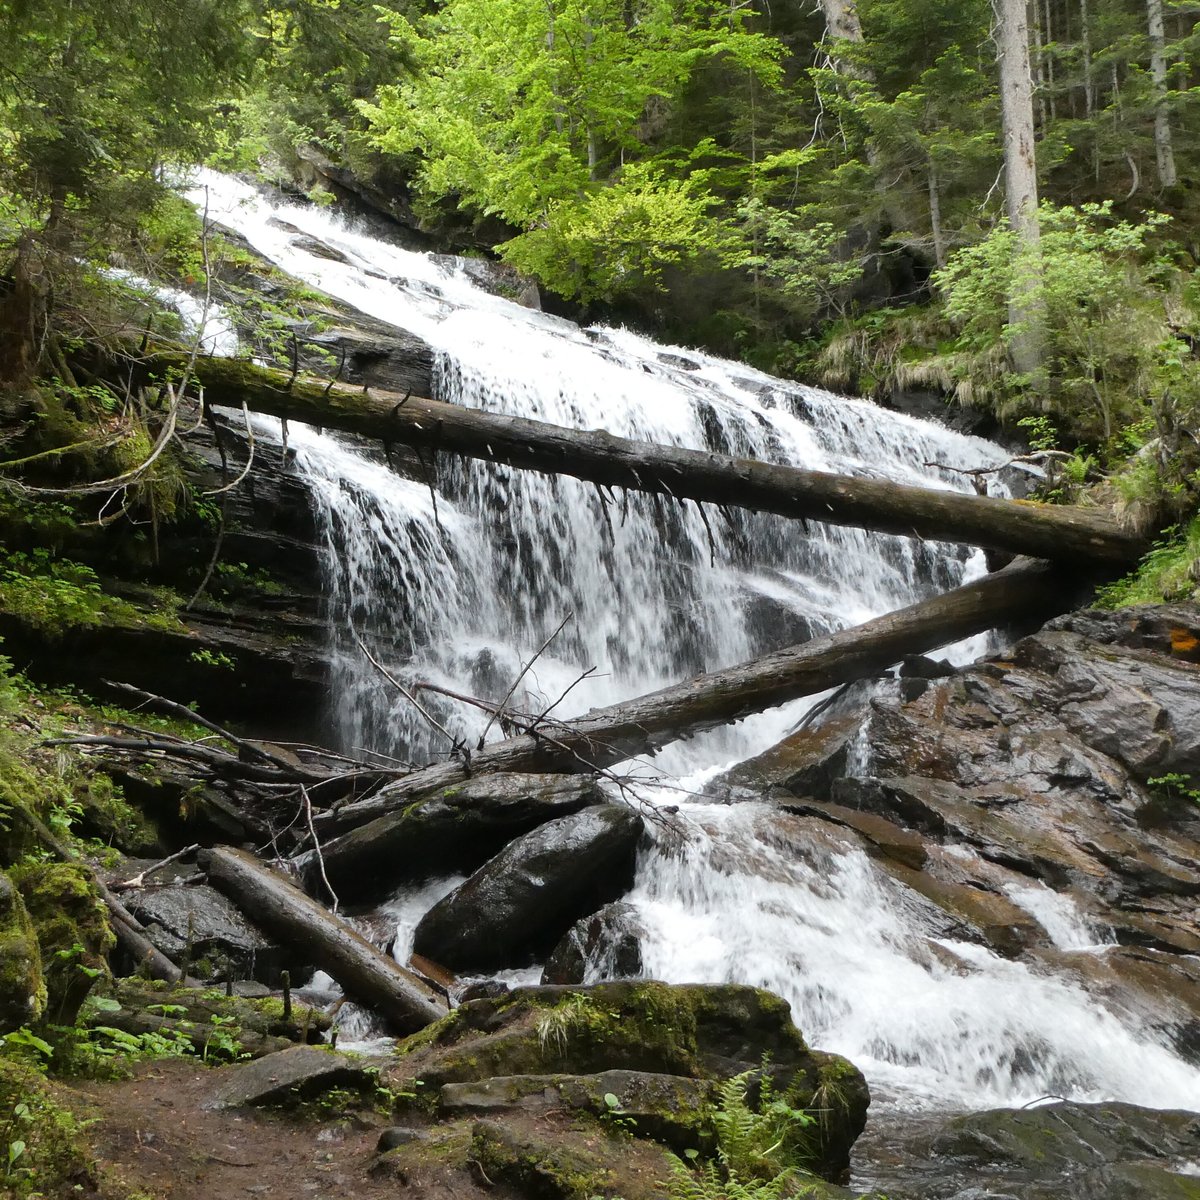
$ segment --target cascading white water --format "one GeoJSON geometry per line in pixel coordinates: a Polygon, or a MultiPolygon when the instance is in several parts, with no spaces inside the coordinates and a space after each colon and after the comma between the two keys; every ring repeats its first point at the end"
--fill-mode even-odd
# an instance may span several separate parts
{"type": "MultiPolygon", "coordinates": [[[[417,761],[445,751],[445,743],[385,687],[359,651],[358,636],[377,648],[399,676],[495,698],[563,617],[574,617],[529,675],[521,707],[549,704],[588,667],[598,668],[556,711],[564,716],[660,687],[804,635],[852,624],[959,583],[983,566],[958,548],[735,512],[722,516],[644,496],[603,497],[589,484],[471,463],[443,464],[437,496],[335,439],[296,429],[290,437],[319,507],[338,656],[334,714],[343,743],[417,761]]],[[[644,918],[647,971],[665,980],[738,980],[771,987],[791,1000],[798,1023],[816,1044],[845,1053],[890,1088],[962,1108],[1019,1100],[1049,1093],[1200,1107],[1197,1075],[1164,1046],[1128,1027],[1075,986],[965,944],[936,943],[904,889],[882,878],[862,855],[797,821],[749,804],[730,809],[689,803],[690,792],[716,768],[766,748],[795,721],[801,703],[664,751],[655,764],[676,777],[686,839],[647,848],[631,900],[644,918]]],[[[813,468],[876,474],[937,487],[965,488],[951,467],[996,464],[1004,454],[990,443],[618,330],[584,329],[481,292],[458,270],[355,233],[327,211],[272,205],[235,180],[205,173],[207,210],[288,272],[362,310],[423,337],[435,348],[439,399],[667,444],[714,449],[813,468]],[[336,249],[341,261],[308,252],[296,229],[336,249]]],[[[453,730],[477,737],[483,719],[470,707],[430,699],[453,730]]],[[[1075,937],[1067,911],[1036,895],[1017,901],[1043,913],[1051,936],[1075,937]]],[[[956,650],[959,660],[979,651],[979,639],[956,650]]]]}

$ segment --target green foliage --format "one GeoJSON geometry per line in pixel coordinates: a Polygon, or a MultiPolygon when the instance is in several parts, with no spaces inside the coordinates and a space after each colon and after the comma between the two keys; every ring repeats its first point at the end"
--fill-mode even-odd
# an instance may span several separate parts
{"type": "Polygon", "coordinates": [[[92,628],[105,624],[134,626],[149,622],[168,628],[179,628],[179,623],[171,613],[148,614],[126,601],[105,593],[94,571],[86,565],[58,557],[50,549],[38,548],[28,552],[0,552],[0,608],[38,628],[56,636],[72,628],[92,628]]]}
{"type": "Polygon", "coordinates": [[[1015,233],[1002,224],[980,243],[958,252],[935,278],[945,297],[945,312],[960,330],[959,348],[978,353],[1002,344],[1006,349],[1024,330],[1010,321],[1009,302],[1017,287],[1029,287],[1030,303],[1039,313],[1048,384],[1031,393],[1028,379],[1010,373],[997,387],[991,401],[1001,415],[1034,408],[1050,412],[1071,423],[1077,436],[1110,441],[1122,426],[1145,417],[1137,397],[1154,394],[1157,377],[1174,340],[1164,281],[1171,283],[1171,265],[1155,255],[1151,245],[1169,218],[1152,213],[1139,223],[1114,219],[1110,203],[1071,207],[1041,206],[1042,239],[1036,263],[1019,256],[1015,233]]]}
{"type": "Polygon", "coordinates": [[[705,215],[716,198],[686,178],[692,157],[714,149],[706,137],[677,147],[674,168],[648,148],[648,126],[703,70],[727,63],[773,87],[779,79],[779,44],[747,29],[747,9],[711,9],[696,0],[641,0],[632,6],[612,0],[454,0],[421,21],[390,13],[393,40],[420,68],[412,81],[381,88],[374,102],[360,105],[376,147],[413,165],[417,189],[427,207],[448,196],[480,215],[495,215],[526,235],[502,249],[508,260],[537,273],[554,289],[587,298],[656,287],[664,267],[706,255],[722,240],[705,215]]]}
{"type": "Polygon", "coordinates": [[[1200,590],[1200,517],[1196,517],[1185,527],[1170,527],[1144,558],[1136,570],[1125,577],[1098,590],[1096,602],[1099,607],[1114,609],[1136,604],[1171,602],[1186,599],[1200,590]]]}
{"type": "Polygon", "coordinates": [[[1182,799],[1200,806],[1200,789],[1196,785],[1195,777],[1173,772],[1161,776],[1148,778],[1147,785],[1155,789],[1168,801],[1182,799]]]}
{"type": "Polygon", "coordinates": [[[206,648],[194,652],[189,655],[189,660],[199,665],[218,670],[230,671],[235,670],[237,665],[234,659],[223,653],[210,650],[206,648]]]}
{"type": "Polygon", "coordinates": [[[677,266],[695,266],[706,259],[714,263],[729,243],[729,234],[708,214],[718,199],[684,180],[670,180],[651,164],[629,164],[604,189],[587,192],[581,200],[554,200],[549,203],[542,226],[506,242],[500,249],[504,260],[558,292],[585,301],[633,292],[659,290],[665,269],[677,266]]]}
{"type": "Polygon", "coordinates": [[[775,1090],[765,1065],[760,1077],[757,1108],[747,1100],[754,1072],[746,1072],[725,1081],[720,1088],[719,1105],[711,1117],[717,1134],[717,1161],[699,1162],[696,1153],[691,1151],[692,1165],[671,1154],[671,1200],[772,1200],[804,1190],[801,1177],[807,1131],[816,1123],[811,1114],[795,1108],[775,1090]]]}
{"type": "Polygon", "coordinates": [[[45,1063],[52,1051],[48,1044],[26,1030],[16,1030],[0,1040],[0,1192],[15,1198],[35,1198],[69,1193],[93,1181],[93,1162],[82,1137],[86,1125],[59,1103],[45,1078],[45,1063]]]}

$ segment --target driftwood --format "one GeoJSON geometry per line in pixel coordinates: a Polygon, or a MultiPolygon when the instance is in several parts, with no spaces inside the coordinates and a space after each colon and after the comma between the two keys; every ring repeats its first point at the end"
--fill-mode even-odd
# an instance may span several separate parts
{"type": "Polygon", "coordinates": [[[449,1010],[445,999],[416,975],[404,968],[295,886],[244,851],[223,847],[211,851],[208,867],[210,881],[229,896],[259,926],[284,941],[300,945],[314,963],[331,974],[348,994],[371,1006],[403,1033],[413,1032],[440,1018],[449,1010]]]}
{"type": "MultiPolygon", "coordinates": [[[[342,879],[361,879],[361,872],[385,871],[391,846],[405,836],[402,808],[423,794],[462,783],[469,774],[496,771],[590,772],[656,749],[677,738],[725,724],[788,701],[877,673],[907,655],[922,653],[1009,622],[1032,617],[1042,619],[1069,608],[1076,598],[1071,582],[1047,563],[1020,561],[1002,571],[944,594],[855,627],[832,634],[565,722],[547,722],[522,735],[489,746],[464,761],[449,762],[413,772],[363,800],[330,810],[316,819],[325,872],[335,888],[342,879]]],[[[313,882],[311,854],[298,861],[306,882],[313,882]]]]}
{"type": "MultiPolygon", "coordinates": [[[[662,495],[904,535],[958,542],[1034,557],[1126,564],[1136,560],[1146,549],[1146,539],[1100,511],[1011,501],[776,465],[707,452],[639,443],[600,431],[577,431],[542,422],[481,411],[406,395],[366,391],[235,360],[211,358],[196,361],[193,368],[209,403],[251,408],[259,412],[401,444],[452,452],[489,461],[662,495]]],[[[163,355],[155,360],[159,369],[183,365],[182,356],[163,355]]]]}

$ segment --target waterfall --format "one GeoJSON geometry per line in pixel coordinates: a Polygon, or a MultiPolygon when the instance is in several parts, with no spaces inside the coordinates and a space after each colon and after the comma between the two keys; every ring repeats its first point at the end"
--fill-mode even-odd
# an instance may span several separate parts
{"type": "MultiPolygon", "coordinates": [[[[523,681],[516,708],[573,715],[913,603],[981,573],[983,556],[957,547],[736,511],[717,512],[638,494],[611,496],[582,481],[463,461],[442,463],[436,490],[401,477],[356,444],[293,427],[289,439],[318,506],[335,656],[331,719],[342,744],[419,762],[446,753],[446,741],[388,686],[362,653],[360,638],[398,678],[495,700],[560,623],[567,621],[523,681]]],[[[646,802],[678,805],[684,839],[662,839],[644,849],[631,901],[644,921],[646,970],[666,980],[737,980],[770,987],[791,1001],[797,1022],[814,1044],[844,1053],[898,1098],[970,1108],[1054,1094],[1200,1107],[1195,1072],[1125,1016],[1107,1010],[1073,984],[966,944],[938,944],[903,888],[880,875],[860,852],[759,804],[726,808],[692,802],[706,777],[777,742],[813,701],[802,701],[669,748],[655,757],[660,786],[644,791],[646,802]]],[[[582,328],[480,291],[454,262],[404,251],[360,233],[326,210],[272,204],[244,184],[206,171],[191,194],[290,275],[426,340],[434,349],[437,399],[655,442],[745,455],[780,463],[968,491],[961,468],[996,465],[1007,456],[995,444],[618,329],[582,328]],[[313,238],[335,253],[314,253],[313,238]]],[[[1067,945],[1103,950],[1104,937],[1065,905],[1029,890],[1013,898],[1067,945]]],[[[435,715],[455,736],[478,738],[486,718],[475,708],[424,692],[435,715]]],[[[411,894],[392,905],[404,933],[418,908],[411,894]]],[[[948,652],[967,662],[985,643],[977,638],[948,652]]]]}

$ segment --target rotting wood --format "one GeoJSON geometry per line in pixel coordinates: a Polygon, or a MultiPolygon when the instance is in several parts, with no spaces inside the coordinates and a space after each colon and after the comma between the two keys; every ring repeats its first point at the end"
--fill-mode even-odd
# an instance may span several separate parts
{"type": "Polygon", "coordinates": [[[258,926],[283,941],[301,946],[306,956],[335,979],[349,995],[372,1007],[401,1033],[411,1033],[442,1017],[448,1010],[447,1001],[417,975],[405,969],[281,875],[246,852],[219,846],[209,856],[208,869],[210,881],[233,900],[258,926]]]}
{"type": "MultiPolygon", "coordinates": [[[[1004,624],[1028,618],[1043,619],[1070,608],[1077,598],[1077,582],[1049,564],[1020,560],[1000,572],[868,622],[652,693],[566,722],[549,722],[538,730],[494,744],[470,757],[470,774],[501,771],[581,772],[603,768],[631,757],[653,751],[675,739],[726,724],[786,702],[877,673],[910,654],[922,653],[1004,624]]],[[[326,872],[336,888],[340,880],[353,880],[361,888],[363,873],[384,869],[392,847],[406,836],[402,808],[424,794],[461,784],[469,775],[465,764],[455,761],[416,771],[390,784],[368,798],[322,814],[316,822],[326,872]]],[[[311,877],[310,855],[297,861],[307,882],[311,877]]]]}
{"type": "MultiPolygon", "coordinates": [[[[239,407],[244,403],[258,412],[398,443],[444,451],[552,474],[563,474],[605,485],[902,535],[958,542],[1035,557],[1124,564],[1133,562],[1146,550],[1146,539],[1101,511],[1015,501],[782,466],[709,452],[641,443],[599,431],[580,431],[532,420],[481,411],[413,396],[351,388],[234,359],[198,359],[193,368],[209,403],[239,407]]],[[[159,370],[183,366],[182,356],[161,355],[153,361],[159,370]]]]}

